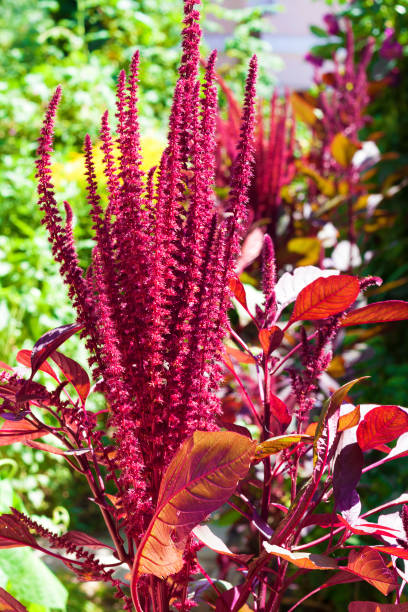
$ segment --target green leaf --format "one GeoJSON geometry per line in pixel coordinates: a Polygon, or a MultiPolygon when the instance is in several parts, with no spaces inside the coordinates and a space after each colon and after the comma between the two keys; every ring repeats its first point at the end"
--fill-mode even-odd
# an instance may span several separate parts
{"type": "Polygon", "coordinates": [[[47,610],[53,609],[58,610],[66,610],[67,597],[67,592],[65,588],[61,583],[38,556],[28,549],[9,549],[0,551],[0,571],[4,572],[8,577],[8,590],[20,601],[26,604],[35,604],[39,606],[43,606],[47,610]]]}

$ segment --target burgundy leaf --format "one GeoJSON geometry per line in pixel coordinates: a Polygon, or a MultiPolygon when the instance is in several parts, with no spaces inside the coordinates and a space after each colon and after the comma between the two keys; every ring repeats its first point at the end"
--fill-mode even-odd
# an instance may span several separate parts
{"type": "Polygon", "coordinates": [[[268,329],[261,329],[259,332],[259,338],[260,342],[265,354],[268,355],[274,350],[279,347],[282,341],[284,334],[282,330],[277,326],[273,326],[268,329]]]}
{"type": "Polygon", "coordinates": [[[325,319],[332,315],[341,313],[353,304],[359,294],[360,288],[359,282],[356,277],[345,275],[337,275],[324,278],[318,278],[302,290],[297,297],[292,315],[286,327],[298,320],[308,320],[325,319]]]}
{"type": "Polygon", "coordinates": [[[271,392],[270,395],[270,410],[273,417],[277,422],[277,435],[282,434],[286,429],[290,423],[292,419],[291,415],[285,403],[277,396],[271,392]]]}
{"type": "Polygon", "coordinates": [[[108,548],[114,550],[111,546],[100,541],[94,538],[86,533],[78,531],[67,531],[62,537],[64,543],[68,542],[77,546],[82,546],[94,549],[104,548],[108,548]]]}
{"type": "Polygon", "coordinates": [[[352,443],[344,447],[337,456],[335,461],[333,473],[333,491],[337,509],[342,512],[348,510],[354,506],[356,501],[354,491],[360,479],[364,463],[363,453],[357,443],[352,443]]]}
{"type": "Polygon", "coordinates": [[[387,595],[398,586],[397,580],[394,572],[389,569],[386,564],[380,553],[367,545],[361,549],[353,549],[349,555],[347,570],[359,576],[379,590],[383,595],[387,595]]]}
{"type": "Polygon", "coordinates": [[[31,374],[31,378],[33,377],[40,367],[55,350],[70,337],[84,326],[81,324],[75,323],[72,324],[60,326],[45,333],[34,345],[31,355],[31,366],[32,370],[31,374]]]}
{"type": "Polygon", "coordinates": [[[391,322],[408,319],[408,302],[400,300],[389,300],[389,301],[373,303],[348,313],[341,323],[343,327],[348,326],[373,323],[391,322]]]}
{"type": "MultiPolygon", "coordinates": [[[[31,368],[31,359],[32,351],[25,349],[18,351],[16,358],[17,362],[26,367],[31,368]]],[[[38,369],[39,370],[49,374],[57,381],[60,382],[55,372],[47,361],[44,361],[38,369]]]]}
{"type": "Polygon", "coordinates": [[[87,372],[82,367],[82,366],[72,359],[66,356],[58,351],[54,351],[50,356],[53,361],[57,364],[67,379],[75,388],[84,405],[89,392],[90,388],[90,381],[87,372]]]}
{"type": "Polygon", "coordinates": [[[35,427],[26,421],[25,420],[17,422],[7,422],[2,425],[0,429],[0,446],[4,446],[18,442],[25,443],[30,440],[41,437],[47,434],[48,430],[42,430],[35,427]]]}
{"type": "Polygon", "coordinates": [[[24,606],[17,600],[7,592],[7,591],[0,587],[0,612],[28,612],[26,607],[24,606]]]}
{"type": "Polygon", "coordinates": [[[369,450],[391,441],[408,431],[408,414],[403,410],[397,406],[391,405],[385,405],[383,406],[378,406],[369,411],[359,425],[357,429],[357,440],[360,447],[363,451],[369,450]]]}
{"type": "Polygon", "coordinates": [[[0,548],[12,548],[22,546],[27,546],[36,547],[36,542],[34,538],[30,533],[27,527],[18,520],[17,518],[10,514],[4,514],[0,516],[0,548]]]}

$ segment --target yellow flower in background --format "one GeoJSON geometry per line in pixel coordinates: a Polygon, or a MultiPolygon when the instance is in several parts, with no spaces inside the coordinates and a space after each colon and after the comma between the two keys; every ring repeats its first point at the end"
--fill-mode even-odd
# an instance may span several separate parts
{"type": "MultiPolygon", "coordinates": [[[[62,192],[66,190],[68,186],[75,186],[79,190],[85,190],[86,182],[84,175],[85,160],[83,153],[71,153],[67,155],[65,162],[58,162],[54,164],[53,169],[54,183],[57,190],[62,192]]],[[[141,138],[142,160],[142,170],[146,172],[153,166],[158,165],[160,158],[165,146],[165,140],[159,133],[141,138]]],[[[100,142],[93,149],[95,170],[99,186],[104,186],[106,180],[104,175],[103,154],[100,142]]],[[[114,153],[117,159],[119,155],[118,148],[115,146],[114,153]]],[[[100,196],[104,199],[103,189],[100,189],[100,196]]]]}

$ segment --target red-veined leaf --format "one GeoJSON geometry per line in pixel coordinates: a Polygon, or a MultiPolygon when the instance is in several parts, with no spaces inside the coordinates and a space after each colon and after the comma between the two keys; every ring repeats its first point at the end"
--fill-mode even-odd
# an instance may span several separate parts
{"type": "Polygon", "coordinates": [[[182,568],[184,548],[190,533],[205,517],[226,502],[235,489],[238,481],[246,475],[257,443],[244,436],[230,432],[207,432],[197,431],[184,442],[170,463],[163,477],[159,492],[156,512],[138,549],[133,569],[132,592],[135,601],[137,601],[137,581],[142,574],[151,574],[163,578],[177,572],[182,568]]]}
{"type": "MultiPolygon", "coordinates": [[[[406,560],[408,560],[408,550],[397,546],[393,546],[389,545],[387,546],[373,546],[372,548],[382,553],[389,554],[400,558],[406,560]]],[[[390,534],[388,534],[388,537],[390,537],[390,534]]]]}
{"type": "Polygon", "coordinates": [[[246,300],[246,296],[245,289],[238,277],[234,276],[230,279],[229,284],[230,288],[234,296],[238,301],[246,310],[248,309],[246,300]]]}
{"type": "Polygon", "coordinates": [[[398,321],[408,319],[408,302],[400,300],[390,300],[388,301],[373,303],[348,313],[341,323],[342,327],[356,325],[387,322],[398,321]]]}
{"type": "MultiPolygon", "coordinates": [[[[16,359],[18,363],[28,368],[31,368],[31,355],[32,351],[25,349],[21,349],[17,354],[16,359]]],[[[47,361],[44,361],[38,369],[39,370],[49,374],[58,382],[60,382],[55,372],[47,361]]]]}
{"type": "Polygon", "coordinates": [[[408,414],[403,410],[397,406],[392,405],[388,406],[378,406],[369,411],[359,425],[357,429],[357,440],[360,447],[363,451],[375,448],[382,444],[388,443],[408,431],[408,414]]]}
{"type": "Polygon", "coordinates": [[[359,576],[379,590],[383,595],[387,595],[398,586],[397,580],[395,574],[387,566],[384,560],[378,551],[367,546],[360,549],[353,549],[349,555],[347,570],[359,576]]]}
{"type": "Polygon", "coordinates": [[[58,351],[54,351],[50,356],[52,360],[56,363],[61,370],[68,381],[73,385],[82,401],[83,405],[84,404],[89,393],[90,389],[90,383],[88,375],[82,366],[72,359],[66,356],[58,351]]]}
{"type": "Polygon", "coordinates": [[[6,591],[0,587],[0,612],[28,612],[27,608],[24,606],[17,600],[6,591]]]}
{"type": "Polygon", "coordinates": [[[392,604],[382,604],[374,602],[364,601],[355,601],[349,603],[348,612],[408,612],[408,603],[392,604]]]}
{"type": "Polygon", "coordinates": [[[346,414],[340,416],[337,431],[341,432],[358,425],[360,418],[360,406],[356,406],[355,408],[346,414]]]}
{"type": "Polygon", "coordinates": [[[303,569],[318,570],[339,569],[336,560],[331,558],[326,555],[313,553],[297,552],[292,552],[282,547],[263,542],[263,545],[267,553],[282,558],[303,569]]]}
{"type": "Polygon", "coordinates": [[[393,537],[398,537],[399,531],[390,527],[383,525],[379,525],[376,523],[371,523],[360,517],[359,519],[352,524],[344,517],[338,514],[338,520],[345,525],[348,530],[357,535],[373,535],[393,537]]]}
{"type": "Polygon", "coordinates": [[[341,313],[353,304],[359,294],[360,288],[359,282],[357,278],[349,275],[337,275],[317,279],[301,291],[297,297],[292,315],[286,327],[298,320],[311,320],[324,319],[330,316],[341,313]]]}
{"type": "Polygon", "coordinates": [[[276,436],[258,444],[255,451],[255,461],[259,461],[266,457],[279,452],[291,446],[300,442],[309,443],[313,442],[314,437],[304,434],[283,434],[285,435],[276,436]]]}
{"type": "Polygon", "coordinates": [[[31,355],[31,369],[32,367],[31,377],[33,377],[40,367],[55,350],[70,337],[79,330],[82,329],[83,325],[76,323],[72,324],[60,326],[43,334],[34,346],[31,355]]]}
{"type": "Polygon", "coordinates": [[[30,533],[27,527],[11,514],[4,514],[0,516],[0,548],[11,548],[23,546],[27,546],[36,547],[36,542],[34,538],[30,533]]]}
{"type": "Polygon", "coordinates": [[[10,421],[4,422],[0,429],[0,446],[5,446],[17,442],[26,443],[26,442],[43,436],[47,434],[47,430],[42,430],[35,427],[26,421],[22,420],[17,422],[10,421]]]}
{"type": "Polygon", "coordinates": [[[259,339],[262,347],[265,354],[268,355],[274,350],[279,347],[282,341],[284,334],[282,330],[277,326],[273,326],[268,329],[261,329],[259,333],[259,339]]]}

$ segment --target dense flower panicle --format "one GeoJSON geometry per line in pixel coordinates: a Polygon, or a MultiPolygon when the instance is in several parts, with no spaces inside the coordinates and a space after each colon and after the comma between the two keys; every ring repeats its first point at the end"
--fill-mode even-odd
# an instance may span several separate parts
{"type": "Polygon", "coordinates": [[[272,240],[268,234],[265,233],[262,254],[262,285],[264,297],[264,326],[267,327],[271,325],[275,318],[276,310],[276,305],[275,288],[277,271],[276,270],[276,263],[274,246],[272,240]]]}
{"type": "Polygon", "coordinates": [[[127,533],[137,543],[153,513],[162,473],[174,453],[186,437],[196,430],[215,430],[220,409],[217,390],[221,377],[220,359],[229,303],[228,281],[233,272],[239,241],[245,228],[246,209],[253,159],[252,139],[255,119],[256,57],[251,60],[247,83],[240,138],[226,218],[216,200],[213,189],[215,183],[217,95],[215,84],[215,52],[209,57],[202,89],[199,78],[199,45],[201,32],[194,0],[186,0],[181,63],[169,122],[168,143],[157,170],[152,169],[146,178],[142,172],[137,99],[138,53],[132,60],[129,77],[121,71],[117,89],[117,142],[119,161],[115,159],[115,143],[111,134],[107,113],[102,117],[101,134],[108,203],[105,209],[98,192],[90,138],[85,139],[85,162],[89,203],[95,237],[92,266],[84,278],[73,247],[70,212],[63,228],[51,183],[50,160],[54,119],[60,91],[52,99],[40,140],[38,168],[40,203],[53,248],[86,333],[100,387],[106,395],[110,411],[109,423],[115,430],[116,452],[109,464],[111,478],[116,482],[127,533]]]}

